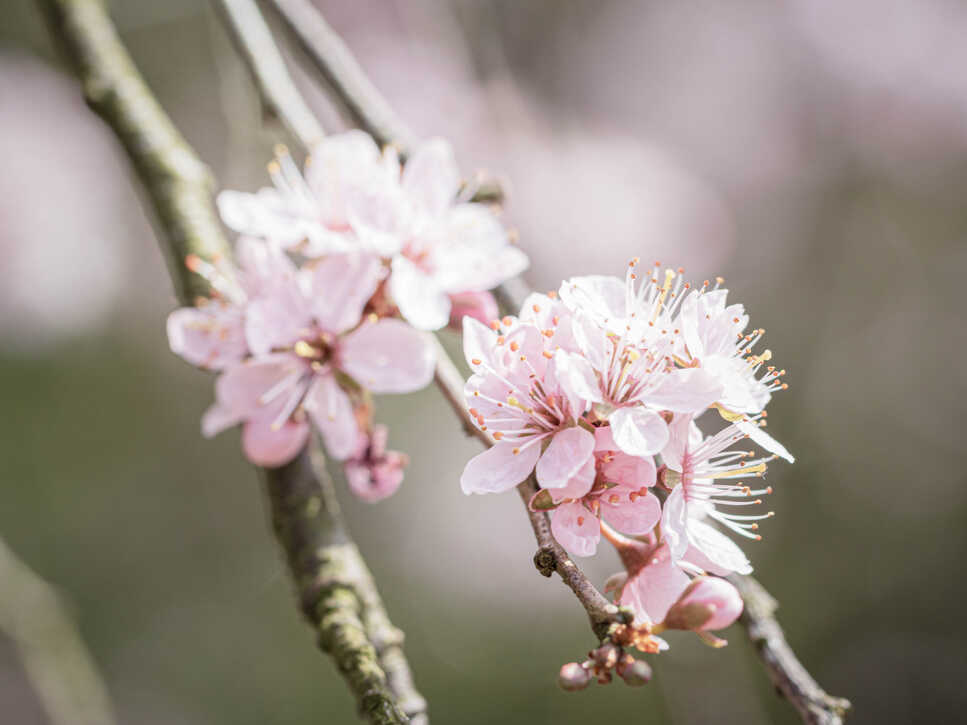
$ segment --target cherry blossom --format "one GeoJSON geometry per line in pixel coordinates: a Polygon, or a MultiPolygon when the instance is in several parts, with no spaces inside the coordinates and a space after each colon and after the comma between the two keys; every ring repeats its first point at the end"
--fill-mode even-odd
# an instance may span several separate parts
{"type": "Polygon", "coordinates": [[[403,166],[392,146],[380,151],[373,139],[359,130],[324,138],[313,151],[304,176],[284,149],[268,167],[274,186],[253,194],[222,192],[218,206],[227,225],[242,233],[264,237],[309,256],[352,250],[371,252],[385,259],[392,270],[386,288],[402,317],[419,329],[434,330],[445,326],[451,318],[453,299],[464,303],[467,294],[485,292],[527,268],[527,256],[510,243],[509,235],[489,206],[467,202],[460,197],[461,181],[450,144],[438,138],[419,145],[403,166]]]}
{"type": "MultiPolygon", "coordinates": [[[[233,331],[227,338],[235,348],[239,319],[249,357],[224,364],[216,385],[216,402],[203,416],[203,433],[208,437],[239,423],[243,424],[242,443],[246,458],[259,465],[279,466],[294,458],[308,439],[311,421],[320,432],[330,455],[339,461],[350,456],[358,446],[357,410],[368,393],[407,393],[426,386],[432,377],[435,357],[429,338],[400,320],[363,316],[364,308],[382,281],[385,269],[377,256],[359,252],[331,255],[298,268],[271,245],[250,242],[242,251],[235,301],[218,302],[219,315],[227,316],[232,311],[233,331]]],[[[199,331],[192,327],[193,318],[178,310],[168,328],[175,331],[172,342],[190,362],[223,333],[213,324],[199,331]],[[198,340],[185,334],[186,329],[192,330],[198,340]]],[[[226,289],[230,284],[222,278],[221,286],[226,289]]]]}

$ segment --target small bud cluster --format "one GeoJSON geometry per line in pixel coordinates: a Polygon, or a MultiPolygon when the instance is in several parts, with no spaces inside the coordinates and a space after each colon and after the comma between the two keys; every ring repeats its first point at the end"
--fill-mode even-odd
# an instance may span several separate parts
{"type": "MultiPolygon", "coordinates": [[[[773,490],[747,481],[761,478],[774,458],[794,459],[781,444],[765,432],[766,407],[773,393],[787,387],[768,350],[756,352],[764,330],[747,330],[748,318],[741,304],[729,303],[721,279],[695,287],[683,281],[682,270],[644,269],[637,259],[630,262],[624,279],[597,275],[566,280],[557,292],[529,296],[517,317],[504,317],[486,326],[472,319],[464,319],[464,349],[472,373],[465,390],[471,419],[495,444],[468,462],[460,482],[465,494],[507,491],[533,475],[540,488],[529,504],[533,510],[550,512],[553,536],[574,556],[592,556],[603,538],[617,549],[625,569],[607,582],[618,603],[633,610],[639,649],[655,652],[667,646],[656,634],[673,629],[691,630],[715,647],[724,642],[708,632],[729,626],[743,610],[740,596],[721,576],[752,571],[746,555],[725,532],[750,541],[760,540],[759,525],[773,512],[745,513],[773,490]]],[[[615,669],[596,660],[579,666],[595,676],[615,669]]],[[[582,675],[568,665],[568,682],[579,683],[582,675]]]]}
{"type": "Polygon", "coordinates": [[[319,433],[331,458],[344,462],[350,490],[368,501],[386,497],[400,485],[407,456],[386,449],[387,429],[373,425],[371,393],[409,393],[429,384],[436,360],[433,341],[426,333],[468,314],[483,319],[497,311],[490,289],[528,265],[491,208],[461,199],[461,180],[449,144],[436,139],[418,147],[404,168],[391,147],[381,151],[367,134],[355,131],[326,138],[315,148],[303,174],[283,147],[269,165],[273,186],[253,194],[225,191],[218,198],[224,223],[239,233],[235,263],[189,256],[186,265],[209,282],[212,296],[172,313],[167,323],[170,348],[193,365],[218,371],[215,403],[203,417],[202,430],[207,437],[241,423],[243,452],[257,465],[276,467],[290,462],[304,447],[313,428],[319,433]]]}
{"type": "Polygon", "coordinates": [[[650,682],[652,675],[651,667],[644,661],[638,660],[618,646],[610,642],[606,642],[598,648],[589,652],[586,660],[582,663],[572,662],[564,665],[559,672],[559,685],[566,691],[576,691],[586,688],[594,679],[600,684],[609,684],[613,679],[613,674],[617,674],[628,686],[641,686],[650,682]]]}

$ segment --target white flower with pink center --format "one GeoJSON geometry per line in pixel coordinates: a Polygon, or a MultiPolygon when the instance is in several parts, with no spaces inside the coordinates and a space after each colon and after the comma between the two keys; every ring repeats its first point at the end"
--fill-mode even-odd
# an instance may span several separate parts
{"type": "Polygon", "coordinates": [[[745,479],[763,477],[769,461],[781,456],[790,462],[795,460],[785,448],[762,430],[754,420],[731,423],[714,435],[704,439],[688,415],[676,415],[670,427],[671,437],[661,456],[665,465],[664,484],[671,490],[663,506],[662,535],[676,560],[684,560],[712,573],[723,575],[734,572],[746,574],[753,570],[744,553],[731,539],[708,522],[713,521],[737,535],[752,540],[761,540],[758,521],[773,516],[772,512],[751,514],[741,513],[746,507],[762,505],[760,497],[772,493],[771,487],[751,488],[745,479]],[[752,440],[768,451],[769,456],[758,456],[752,451],[734,449],[735,445],[744,440],[752,440]]]}
{"type": "Polygon", "coordinates": [[[255,193],[223,192],[219,197],[220,212],[227,225],[242,233],[264,237],[309,256],[353,250],[369,251],[387,260],[392,272],[386,288],[402,317],[419,329],[436,330],[448,324],[454,304],[463,305],[471,299],[475,310],[490,301],[472,298],[523,271],[528,264],[526,255],[510,243],[510,237],[490,207],[468,202],[460,197],[461,179],[449,143],[438,138],[421,144],[403,167],[391,146],[381,152],[372,138],[359,130],[325,138],[314,150],[304,177],[286,152],[268,167],[275,186],[255,193]]]}

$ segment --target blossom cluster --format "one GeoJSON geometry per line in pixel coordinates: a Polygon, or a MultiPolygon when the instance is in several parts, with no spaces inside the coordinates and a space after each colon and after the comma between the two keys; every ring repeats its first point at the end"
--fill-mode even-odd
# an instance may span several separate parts
{"type": "Polygon", "coordinates": [[[171,349],[193,365],[217,371],[214,405],[203,415],[202,430],[207,437],[241,423],[243,452],[250,461],[263,466],[281,466],[293,459],[305,445],[313,427],[318,430],[330,457],[344,462],[351,490],[370,501],[385,497],[399,487],[406,456],[386,449],[387,429],[372,423],[371,393],[407,393],[424,387],[432,380],[436,352],[429,333],[466,314],[489,318],[497,309],[489,290],[528,265],[489,206],[467,202],[450,146],[438,139],[419,146],[403,168],[394,148],[380,149],[367,134],[355,131],[327,138],[314,149],[303,174],[283,148],[268,168],[274,185],[254,193],[223,191],[217,202],[225,224],[239,233],[234,262],[188,257],[187,266],[210,281],[211,297],[171,313],[167,326],[171,349]]]}
{"type": "MultiPolygon", "coordinates": [[[[464,389],[471,417],[495,444],[468,462],[460,480],[467,494],[500,493],[533,476],[539,487],[529,506],[551,512],[552,534],[574,556],[593,556],[602,537],[616,547],[626,570],[610,580],[619,602],[635,611],[635,626],[656,634],[667,628],[694,629],[710,642],[721,643],[707,632],[729,625],[741,613],[741,598],[725,580],[703,576],[751,572],[751,565],[740,547],[725,532],[744,539],[759,540],[759,522],[773,514],[754,511],[771,489],[751,482],[762,477],[770,460],[779,457],[794,461],[786,449],[763,430],[768,402],[774,392],[785,387],[768,351],[755,352],[764,330],[749,328],[743,305],[729,302],[721,280],[692,288],[675,270],[649,269],[631,260],[624,278],[586,275],[565,281],[557,293],[530,295],[517,315],[485,324],[473,319],[464,319],[464,351],[473,372],[464,389]]],[[[648,637],[646,647],[665,647],[658,637],[648,637]]]]}

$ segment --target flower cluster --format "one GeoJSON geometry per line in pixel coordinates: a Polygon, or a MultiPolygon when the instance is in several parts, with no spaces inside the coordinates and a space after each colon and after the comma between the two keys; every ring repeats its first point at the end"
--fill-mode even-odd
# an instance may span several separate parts
{"type": "MultiPolygon", "coordinates": [[[[626,570],[611,580],[619,603],[633,608],[636,627],[655,633],[668,628],[689,628],[718,643],[707,631],[729,625],[741,613],[741,601],[726,581],[703,576],[752,571],[745,554],[723,530],[744,539],[759,539],[759,522],[772,513],[744,514],[772,489],[748,482],[764,475],[768,461],[778,457],[794,461],[786,449],[763,430],[768,402],[773,392],[786,387],[768,352],[754,352],[764,330],[747,331],[748,318],[741,304],[729,304],[721,280],[695,288],[683,281],[680,270],[645,269],[633,259],[624,278],[590,275],[565,281],[557,293],[530,295],[517,317],[506,317],[487,326],[471,318],[464,319],[464,351],[473,372],[464,390],[475,425],[490,435],[495,445],[469,461],[460,480],[465,493],[496,493],[513,488],[533,474],[540,488],[529,504],[535,509],[550,511],[553,536],[573,555],[593,556],[603,535],[617,549],[626,570]],[[765,452],[749,450],[751,441],[765,452]]],[[[650,638],[643,648],[665,646],[656,638],[650,638]]]]}
{"type": "Polygon", "coordinates": [[[170,314],[167,327],[171,349],[190,363],[219,372],[215,387],[216,402],[205,414],[201,426],[206,437],[241,423],[243,453],[255,464],[272,467],[290,462],[304,446],[314,425],[331,457],[344,462],[351,490],[369,501],[383,498],[397,489],[407,457],[386,449],[387,429],[371,424],[371,393],[408,393],[429,384],[435,365],[434,347],[427,331],[446,325],[452,316],[493,314],[495,303],[487,290],[521,271],[527,263],[490,208],[460,198],[461,181],[448,143],[436,140],[419,147],[404,168],[393,149],[380,150],[368,135],[355,131],[328,138],[318,145],[302,174],[283,148],[268,168],[275,187],[253,194],[225,191],[217,200],[225,223],[241,234],[236,246],[236,263],[188,257],[187,266],[210,281],[212,296],[170,314]]]}

